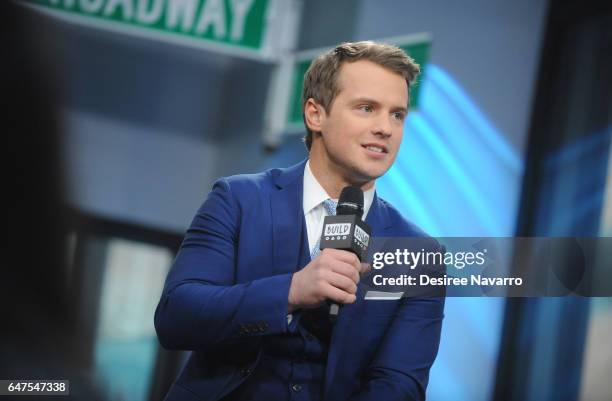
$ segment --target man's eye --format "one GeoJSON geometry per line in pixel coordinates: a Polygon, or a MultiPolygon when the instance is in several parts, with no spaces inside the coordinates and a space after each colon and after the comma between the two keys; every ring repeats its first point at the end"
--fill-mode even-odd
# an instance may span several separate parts
{"type": "Polygon", "coordinates": [[[373,109],[370,105],[362,105],[361,107],[360,105],[360,110],[362,110],[366,112],[370,112],[374,110],[373,109]]]}
{"type": "Polygon", "coordinates": [[[405,117],[404,113],[402,112],[395,112],[394,114],[393,112],[394,118],[396,118],[398,120],[403,121],[405,117]]]}

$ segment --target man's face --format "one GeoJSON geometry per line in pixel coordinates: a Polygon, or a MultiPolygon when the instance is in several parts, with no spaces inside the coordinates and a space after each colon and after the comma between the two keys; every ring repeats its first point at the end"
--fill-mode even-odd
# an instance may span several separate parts
{"type": "Polygon", "coordinates": [[[317,151],[321,152],[329,167],[343,175],[349,182],[363,184],[381,176],[390,168],[396,157],[402,139],[404,122],[407,112],[406,107],[408,103],[408,89],[405,79],[400,75],[370,61],[361,60],[351,63],[343,63],[338,74],[338,84],[339,92],[332,103],[329,112],[322,111],[321,124],[322,137],[317,151]]]}

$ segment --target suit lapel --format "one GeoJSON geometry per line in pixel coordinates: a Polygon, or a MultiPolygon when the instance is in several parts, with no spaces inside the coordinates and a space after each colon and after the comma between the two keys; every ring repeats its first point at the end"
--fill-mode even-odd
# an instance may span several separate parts
{"type": "Polygon", "coordinates": [[[273,238],[273,264],[274,274],[281,274],[295,271],[299,261],[301,244],[301,235],[303,228],[303,203],[302,199],[303,183],[303,173],[306,160],[289,168],[276,171],[272,178],[276,187],[271,194],[270,202],[273,238]]]}
{"type": "MultiPolygon", "coordinates": [[[[357,290],[357,299],[355,303],[343,306],[333,331],[330,346],[330,351],[327,362],[325,377],[325,395],[324,400],[327,400],[330,391],[338,361],[343,351],[344,344],[346,344],[345,337],[350,332],[349,328],[355,311],[360,303],[364,302],[365,291],[361,282],[359,282],[357,290]]],[[[392,224],[389,217],[388,212],[383,202],[375,194],[371,208],[365,221],[372,228],[372,237],[383,237],[392,224]]]]}

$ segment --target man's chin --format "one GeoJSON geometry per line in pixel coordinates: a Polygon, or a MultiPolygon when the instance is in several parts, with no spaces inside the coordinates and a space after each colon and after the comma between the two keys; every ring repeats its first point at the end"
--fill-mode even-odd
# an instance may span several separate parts
{"type": "Polygon", "coordinates": [[[382,176],[388,171],[391,166],[377,164],[377,165],[372,166],[368,166],[365,168],[360,170],[360,171],[364,177],[368,177],[370,181],[378,178],[382,176]]]}
{"type": "Polygon", "coordinates": [[[385,174],[391,166],[381,165],[384,163],[373,163],[370,161],[366,161],[362,160],[358,162],[355,159],[353,163],[344,163],[344,169],[346,176],[353,185],[362,186],[375,180],[385,174]]]}
{"type": "Polygon", "coordinates": [[[361,169],[356,169],[355,172],[358,173],[354,175],[355,184],[357,184],[361,186],[377,179],[386,173],[388,169],[367,169],[369,170],[361,169]]]}

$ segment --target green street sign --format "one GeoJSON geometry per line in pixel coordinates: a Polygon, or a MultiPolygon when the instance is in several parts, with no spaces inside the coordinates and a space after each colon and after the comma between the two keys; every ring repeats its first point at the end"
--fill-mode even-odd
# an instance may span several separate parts
{"type": "Polygon", "coordinates": [[[264,46],[269,0],[22,0],[26,3],[30,3],[51,11],[74,17],[81,18],[79,22],[87,23],[106,22],[110,28],[135,28],[157,36],[161,34],[177,38],[187,38],[214,44],[233,47],[237,49],[257,52],[264,46]]]}
{"type": "MultiPolygon", "coordinates": [[[[301,55],[296,54],[291,86],[291,94],[289,98],[290,105],[286,121],[286,127],[288,132],[301,132],[305,131],[302,115],[302,99],[303,79],[304,75],[314,58],[329,49],[321,49],[316,51],[308,51],[301,55]]],[[[431,44],[431,40],[429,34],[419,34],[403,37],[378,40],[377,41],[393,44],[401,48],[421,66],[421,73],[414,84],[410,87],[410,109],[418,108],[420,92],[420,83],[426,72],[426,68],[431,44]]]]}

